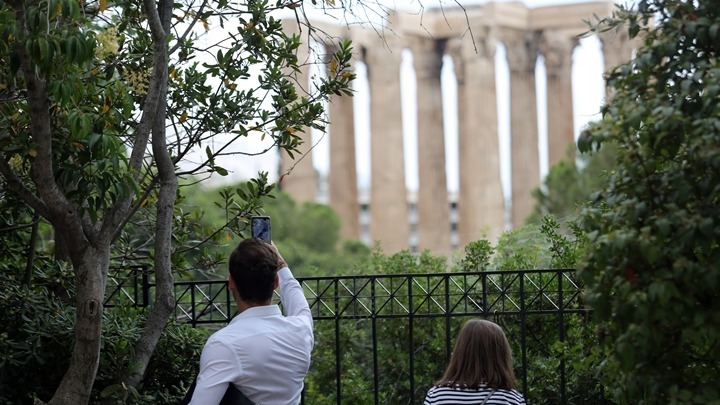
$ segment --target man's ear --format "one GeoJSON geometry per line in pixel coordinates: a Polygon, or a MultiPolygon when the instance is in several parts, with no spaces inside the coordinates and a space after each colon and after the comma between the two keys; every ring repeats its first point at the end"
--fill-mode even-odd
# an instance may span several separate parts
{"type": "Polygon", "coordinates": [[[276,273],[274,280],[273,286],[273,290],[277,289],[279,285],[279,277],[276,273]]]}
{"type": "Polygon", "coordinates": [[[230,275],[228,281],[228,286],[229,290],[233,291],[237,289],[233,278],[232,275],[230,275]]]}

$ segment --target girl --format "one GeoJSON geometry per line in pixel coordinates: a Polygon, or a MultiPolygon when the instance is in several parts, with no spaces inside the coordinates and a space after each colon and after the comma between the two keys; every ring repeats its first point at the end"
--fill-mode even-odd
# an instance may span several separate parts
{"type": "Polygon", "coordinates": [[[466,323],[460,331],[456,345],[444,375],[427,393],[424,405],[457,405],[461,404],[510,405],[525,405],[524,397],[516,390],[516,381],[512,366],[512,355],[506,336],[498,325],[490,321],[479,319],[472,319],[466,323]]]}

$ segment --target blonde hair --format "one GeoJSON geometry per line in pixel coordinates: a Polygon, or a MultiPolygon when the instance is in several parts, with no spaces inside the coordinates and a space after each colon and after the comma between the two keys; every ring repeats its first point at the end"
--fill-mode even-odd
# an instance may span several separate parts
{"type": "Polygon", "coordinates": [[[498,389],[516,389],[516,380],[512,365],[512,353],[506,337],[501,327],[490,321],[479,319],[472,319],[465,323],[460,332],[452,355],[443,377],[436,385],[453,387],[458,386],[475,389],[484,384],[491,388],[498,389]]]}

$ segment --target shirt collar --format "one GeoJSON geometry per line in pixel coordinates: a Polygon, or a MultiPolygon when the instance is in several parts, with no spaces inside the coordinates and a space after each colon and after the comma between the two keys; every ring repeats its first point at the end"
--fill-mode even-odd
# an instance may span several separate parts
{"type": "Polygon", "coordinates": [[[230,324],[234,323],[240,319],[253,318],[257,318],[274,316],[283,315],[278,305],[263,305],[249,308],[237,315],[231,320],[230,324]]]}

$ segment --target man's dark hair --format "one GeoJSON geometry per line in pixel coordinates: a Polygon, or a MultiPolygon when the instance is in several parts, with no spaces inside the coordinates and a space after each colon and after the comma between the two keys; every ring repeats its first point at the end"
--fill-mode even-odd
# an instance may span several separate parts
{"type": "Polygon", "coordinates": [[[262,303],[271,299],[273,294],[275,277],[278,269],[279,257],[270,245],[258,238],[250,238],[240,242],[231,254],[229,260],[229,270],[241,298],[245,301],[256,303],[262,303]]]}

